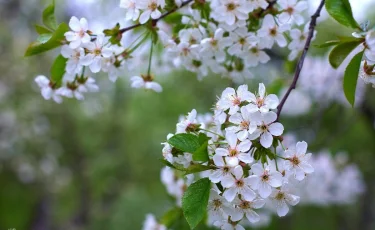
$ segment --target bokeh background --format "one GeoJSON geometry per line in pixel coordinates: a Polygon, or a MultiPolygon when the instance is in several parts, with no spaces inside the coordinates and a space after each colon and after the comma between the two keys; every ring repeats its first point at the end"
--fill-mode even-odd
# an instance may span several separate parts
{"type": "MultiPolygon", "coordinates": [[[[146,213],[154,213],[157,217],[174,205],[160,181],[160,170],[163,166],[158,160],[161,156],[161,144],[169,132],[173,132],[179,116],[195,108],[201,113],[210,112],[216,97],[226,87],[233,84],[229,79],[212,76],[198,82],[194,74],[176,70],[162,75],[160,80],[165,92],[158,94],[129,88],[128,78],[132,75],[126,73],[116,84],[109,83],[106,76],[97,76],[101,91],[87,96],[86,101],[67,100],[61,105],[43,100],[33,79],[40,74],[48,74],[53,58],[58,51],[30,58],[22,57],[27,45],[37,38],[32,26],[40,21],[42,9],[50,1],[32,0],[0,0],[0,229],[35,230],[60,229],[127,230],[140,229],[146,213]]],[[[353,201],[344,205],[298,205],[286,218],[274,218],[269,226],[263,229],[291,229],[295,230],[336,229],[375,229],[375,89],[360,84],[357,104],[354,109],[341,100],[341,72],[329,69],[325,55],[328,50],[313,48],[304,71],[303,90],[304,100],[291,102],[281,120],[287,129],[310,144],[309,150],[313,153],[325,149],[334,155],[338,152],[346,152],[350,162],[357,165],[362,174],[366,190],[353,201]]],[[[57,0],[57,16],[60,21],[67,21],[73,15],[90,18],[97,27],[109,25],[123,16],[124,12],[118,8],[118,1],[92,1],[57,0]]],[[[254,91],[260,79],[270,85],[269,91],[280,94],[290,81],[294,63],[283,63],[289,53],[278,50],[270,52],[275,60],[266,67],[256,69],[255,80],[246,82],[254,91]]],[[[350,35],[351,31],[346,30],[323,14],[314,45],[334,39],[336,35],[350,35]]],[[[374,1],[351,1],[358,21],[363,21],[367,18],[375,22],[374,1]]],[[[311,1],[311,11],[319,1],[311,1]]]]}

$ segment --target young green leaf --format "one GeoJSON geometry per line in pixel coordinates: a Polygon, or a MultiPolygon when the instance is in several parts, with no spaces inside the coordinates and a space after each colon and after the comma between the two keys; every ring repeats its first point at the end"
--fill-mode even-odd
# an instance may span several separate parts
{"type": "Polygon", "coordinates": [[[180,134],[177,134],[172,137],[168,140],[168,143],[180,150],[185,152],[194,153],[201,145],[198,137],[192,134],[189,134],[184,133],[180,134]]]}
{"type": "Polygon", "coordinates": [[[208,203],[210,192],[210,180],[207,178],[203,178],[192,184],[188,188],[185,192],[182,199],[182,205],[183,213],[192,230],[201,222],[205,215],[208,203]]]}
{"type": "Polygon", "coordinates": [[[49,29],[43,26],[39,25],[36,25],[34,26],[36,31],[39,35],[47,34],[51,34],[54,32],[49,29]]]}
{"type": "Polygon", "coordinates": [[[327,11],[336,21],[345,26],[356,29],[361,29],[357,22],[356,21],[353,16],[351,5],[350,6],[349,0],[326,0],[325,6],[327,10],[327,11]]]}
{"type": "Polygon", "coordinates": [[[55,60],[51,68],[51,80],[56,83],[60,83],[61,82],[63,77],[65,73],[65,71],[66,63],[68,59],[63,57],[62,55],[59,55],[55,60]]]}
{"type": "Polygon", "coordinates": [[[45,33],[47,34],[41,34],[37,39],[37,41],[41,43],[45,43],[51,39],[52,35],[53,34],[49,34],[45,33]]]}
{"type": "Polygon", "coordinates": [[[354,57],[350,62],[345,71],[343,85],[345,95],[349,103],[353,106],[354,106],[355,100],[355,95],[357,83],[357,81],[360,69],[362,59],[364,52],[365,51],[362,51],[354,56],[354,57]]]}
{"type": "Polygon", "coordinates": [[[45,39],[39,39],[42,41],[38,41],[31,43],[26,51],[25,55],[26,57],[36,55],[53,49],[62,45],[63,40],[64,42],[65,37],[64,35],[69,29],[68,25],[64,23],[61,23],[56,30],[52,35],[49,40],[46,41],[45,39]]]}
{"type": "Polygon", "coordinates": [[[337,68],[340,66],[345,59],[357,46],[361,44],[361,41],[350,41],[352,42],[347,42],[341,43],[335,47],[334,47],[329,56],[329,61],[332,66],[332,67],[337,68]]]}
{"type": "Polygon", "coordinates": [[[51,29],[56,30],[58,26],[56,21],[55,14],[55,1],[53,0],[51,4],[44,9],[43,14],[43,21],[44,25],[45,25],[51,29]]]}
{"type": "Polygon", "coordinates": [[[213,169],[217,169],[213,166],[209,166],[197,164],[193,164],[195,165],[192,165],[185,169],[184,169],[180,171],[185,171],[185,175],[188,175],[189,174],[201,172],[213,169]]]}
{"type": "Polygon", "coordinates": [[[315,47],[320,48],[325,48],[333,46],[340,44],[340,40],[331,40],[333,41],[328,41],[322,44],[316,45],[314,45],[315,47]]]}
{"type": "Polygon", "coordinates": [[[213,169],[217,169],[213,166],[209,166],[197,164],[191,165],[187,168],[185,168],[181,165],[175,164],[177,165],[175,165],[171,163],[166,160],[162,159],[159,160],[165,165],[176,170],[180,171],[185,172],[185,176],[186,175],[194,173],[201,172],[213,169]]]}
{"type": "Polygon", "coordinates": [[[159,159],[163,164],[171,168],[179,170],[177,167],[168,161],[164,159],[159,159]]]}
{"type": "Polygon", "coordinates": [[[193,154],[193,160],[198,161],[207,162],[209,160],[208,151],[208,141],[206,140],[193,154]]]}

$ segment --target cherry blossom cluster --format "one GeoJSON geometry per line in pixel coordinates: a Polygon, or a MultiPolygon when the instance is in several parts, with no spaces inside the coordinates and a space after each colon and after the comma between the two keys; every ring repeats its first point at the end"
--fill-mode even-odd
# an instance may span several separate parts
{"type": "MultiPolygon", "coordinates": [[[[42,75],[36,77],[35,81],[41,89],[42,96],[47,100],[53,99],[56,103],[61,103],[64,97],[80,100],[84,100],[84,94],[88,92],[97,92],[99,89],[95,79],[89,75],[101,72],[107,73],[110,81],[115,82],[120,75],[124,72],[126,66],[126,62],[132,52],[122,46],[112,44],[109,37],[102,33],[94,34],[89,28],[87,20],[84,18],[79,19],[73,16],[70,20],[69,25],[71,30],[65,33],[66,44],[61,47],[61,53],[62,57],[67,59],[66,62],[65,73],[61,82],[56,82],[42,75]]],[[[157,83],[152,81],[154,76],[147,74],[146,75],[134,76],[130,79],[132,87],[137,88],[143,88],[153,90],[157,92],[162,92],[162,87],[157,83]]]]}
{"type": "MultiPolygon", "coordinates": [[[[282,160],[278,159],[278,167],[286,183],[281,187],[290,193],[297,194],[300,198],[300,205],[316,205],[321,206],[353,204],[365,190],[365,185],[360,171],[357,165],[349,162],[347,153],[338,153],[333,157],[329,151],[321,151],[311,156],[309,163],[314,169],[314,173],[306,174],[306,180],[301,181],[294,177],[290,170],[285,170],[285,164],[282,164],[282,160]]],[[[166,187],[169,194],[176,198],[177,206],[181,205],[180,200],[184,191],[191,183],[195,179],[191,174],[184,178],[181,173],[168,167],[164,167],[161,172],[161,179],[166,187]]],[[[240,223],[244,226],[249,226],[253,227],[268,226],[271,222],[272,214],[277,212],[278,209],[277,200],[272,200],[264,205],[261,210],[257,210],[259,217],[259,222],[252,223],[245,220],[240,223]]],[[[159,223],[153,215],[149,214],[145,220],[143,230],[160,229],[167,229],[167,227],[159,223]]],[[[214,214],[216,206],[214,202],[222,202],[229,203],[217,193],[218,189],[213,185],[214,189],[212,189],[209,210],[213,210],[214,214]],[[215,198],[219,201],[213,201],[215,198]]],[[[293,143],[295,140],[295,135],[286,134],[283,143],[288,149],[294,149],[293,143]]],[[[197,114],[196,119],[201,126],[212,124],[213,120],[208,120],[208,114],[203,115],[197,114]]],[[[282,145],[277,148],[277,153],[282,155],[284,151],[282,145]]],[[[240,227],[227,225],[225,229],[243,229],[240,227]]],[[[270,161],[271,168],[276,168],[275,162],[270,161]]],[[[164,149],[164,154],[171,150],[167,146],[164,149]]],[[[211,174],[203,173],[199,176],[203,177],[211,174]]]]}
{"type": "Polygon", "coordinates": [[[305,23],[302,14],[307,8],[307,1],[287,0],[272,1],[258,0],[214,0],[205,2],[211,7],[207,16],[200,11],[192,8],[184,8],[181,12],[182,16],[181,23],[184,29],[179,30],[178,33],[173,33],[167,29],[159,31],[159,35],[166,50],[165,59],[171,61],[177,67],[184,67],[188,70],[197,73],[199,79],[208,75],[209,71],[240,82],[252,76],[250,71],[251,67],[270,62],[270,57],[265,51],[272,48],[276,45],[282,48],[287,46],[290,51],[289,59],[294,60],[303,48],[308,34],[308,25],[301,29],[297,27],[305,23]]]}
{"type": "MultiPolygon", "coordinates": [[[[314,168],[310,165],[309,161],[311,154],[307,152],[307,142],[298,142],[294,146],[284,150],[280,153],[275,149],[282,145],[282,136],[284,129],[283,125],[277,121],[277,114],[271,110],[276,109],[279,103],[278,96],[271,94],[267,94],[263,84],[259,84],[259,88],[256,94],[249,92],[246,85],[239,86],[237,90],[230,88],[225,89],[216,104],[213,117],[198,115],[194,109],[176,125],[176,134],[168,134],[168,140],[177,134],[186,133],[198,135],[202,133],[210,137],[208,144],[209,160],[206,164],[213,169],[185,176],[177,170],[166,168],[162,171],[162,181],[166,186],[169,194],[175,197],[178,205],[185,189],[198,178],[208,177],[212,184],[211,193],[207,210],[208,214],[208,224],[213,225],[221,229],[244,229],[243,226],[256,223],[262,219],[258,212],[262,213],[268,205],[272,206],[274,211],[280,216],[285,216],[289,210],[289,205],[293,206],[299,203],[300,197],[290,191],[291,184],[289,180],[303,181],[305,177],[314,172],[314,168]]],[[[201,162],[193,160],[193,154],[188,152],[178,152],[173,146],[166,142],[163,149],[164,159],[170,163],[181,168],[188,168],[193,165],[201,164],[201,162]]]]}
{"type": "Polygon", "coordinates": [[[375,89],[375,29],[373,29],[363,33],[354,33],[353,35],[356,37],[365,39],[364,46],[365,51],[364,60],[362,61],[359,75],[363,81],[367,84],[371,84],[375,89]]]}
{"type": "Polygon", "coordinates": [[[42,95],[46,100],[52,99],[60,104],[63,97],[74,98],[83,101],[85,93],[99,91],[93,75],[100,72],[108,73],[109,79],[113,82],[120,76],[127,73],[129,68],[136,68],[138,72],[130,78],[132,87],[152,90],[158,92],[162,91],[161,85],[155,82],[151,67],[151,63],[158,59],[159,66],[172,64],[176,67],[182,67],[197,74],[199,80],[212,72],[239,82],[251,77],[251,67],[270,62],[270,57],[266,51],[273,48],[275,44],[280,47],[288,47],[290,51],[289,60],[295,59],[303,48],[307,38],[308,26],[299,29],[305,22],[302,14],[307,8],[307,1],[287,0],[270,1],[262,0],[241,0],[181,1],[147,0],[136,1],[132,0],[121,0],[120,7],[126,10],[126,27],[120,26],[125,23],[118,23],[115,27],[101,31],[91,31],[87,20],[83,18],[72,17],[69,23],[70,31],[66,32],[61,51],[62,57],[66,59],[65,73],[61,80],[56,81],[55,76],[48,78],[44,76],[38,76],[35,80],[41,89],[42,95]],[[149,55],[148,66],[148,71],[144,73],[143,66],[131,62],[145,55],[149,55]],[[171,14],[175,14],[179,20],[167,21],[160,20],[166,18],[171,14]],[[156,49],[162,55],[154,55],[153,50],[162,46],[164,50],[156,49]],[[150,45],[150,52],[141,49],[150,45]]]}

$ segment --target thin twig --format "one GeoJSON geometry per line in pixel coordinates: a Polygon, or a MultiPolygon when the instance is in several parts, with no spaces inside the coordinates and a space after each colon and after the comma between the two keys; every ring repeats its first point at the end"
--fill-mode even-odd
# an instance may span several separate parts
{"type": "MultiPolygon", "coordinates": [[[[156,25],[158,21],[177,11],[179,9],[191,3],[194,0],[187,0],[182,3],[180,7],[176,7],[169,11],[161,15],[159,18],[155,19],[152,20],[152,25],[156,25]]],[[[126,27],[120,30],[119,33],[121,33],[121,34],[133,29],[134,29],[143,25],[143,24],[138,23],[131,26],[127,27],[126,27]]]]}
{"type": "Polygon", "coordinates": [[[311,16],[311,20],[309,28],[309,32],[304,48],[303,52],[299,60],[294,77],[293,81],[285,95],[282,99],[278,107],[276,108],[278,109],[277,113],[278,119],[285,103],[289,96],[292,90],[296,88],[296,85],[298,81],[307,53],[311,44],[312,39],[314,35],[315,28],[317,23],[317,19],[320,15],[320,13],[324,5],[325,1],[326,0],[322,0],[316,12],[311,16]]]}

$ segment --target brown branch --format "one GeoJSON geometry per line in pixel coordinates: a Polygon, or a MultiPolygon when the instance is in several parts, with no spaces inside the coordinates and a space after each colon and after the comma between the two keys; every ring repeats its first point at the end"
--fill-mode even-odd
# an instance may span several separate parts
{"type": "MultiPolygon", "coordinates": [[[[180,7],[176,7],[169,11],[161,15],[159,18],[155,19],[152,20],[152,25],[156,25],[158,21],[177,11],[179,9],[191,3],[194,0],[187,0],[182,3],[180,7]]],[[[119,31],[121,34],[133,29],[137,28],[143,25],[144,24],[137,23],[137,24],[124,28],[119,31]]]]}
{"type": "Polygon", "coordinates": [[[311,16],[311,20],[309,28],[309,33],[307,38],[306,41],[303,52],[298,62],[295,73],[293,81],[286,93],[282,99],[278,107],[276,108],[278,109],[277,114],[278,119],[279,119],[282,109],[292,90],[296,88],[296,85],[298,81],[307,53],[311,44],[312,39],[314,35],[315,28],[317,23],[317,19],[320,15],[320,13],[325,3],[325,0],[322,0],[318,8],[315,13],[311,16]]]}

